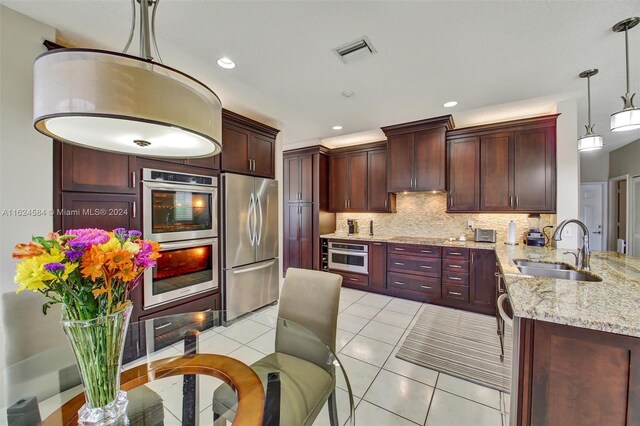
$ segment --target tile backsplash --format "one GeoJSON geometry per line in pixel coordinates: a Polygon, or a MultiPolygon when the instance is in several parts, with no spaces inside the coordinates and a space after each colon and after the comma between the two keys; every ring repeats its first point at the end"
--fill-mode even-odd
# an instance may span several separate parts
{"type": "MultiPolygon", "coordinates": [[[[521,242],[522,236],[528,229],[527,214],[509,213],[505,214],[459,213],[446,213],[446,193],[410,193],[406,194],[398,193],[397,198],[397,213],[337,213],[336,218],[336,233],[348,233],[347,219],[357,219],[360,235],[368,235],[369,229],[369,221],[373,219],[375,235],[399,236],[413,236],[443,238],[457,238],[461,235],[465,235],[468,240],[473,240],[473,232],[467,228],[467,221],[472,219],[474,228],[482,228],[495,229],[497,233],[497,242],[506,241],[508,222],[513,219],[516,224],[516,239],[521,242]]],[[[540,228],[549,225],[556,225],[556,214],[540,214],[540,228]]]]}

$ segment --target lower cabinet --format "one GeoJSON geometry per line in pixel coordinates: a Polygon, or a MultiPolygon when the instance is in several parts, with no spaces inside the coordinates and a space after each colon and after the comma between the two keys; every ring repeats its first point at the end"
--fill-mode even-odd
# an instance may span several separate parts
{"type": "Polygon", "coordinates": [[[375,289],[382,290],[386,289],[387,285],[386,281],[387,245],[386,243],[376,242],[372,242],[369,246],[368,263],[369,261],[369,283],[368,281],[369,286],[375,289]]]}
{"type": "Polygon", "coordinates": [[[401,244],[388,244],[387,269],[387,288],[392,295],[425,302],[438,301],[442,298],[441,277],[441,251],[439,247],[401,244]]]}
{"type": "Polygon", "coordinates": [[[308,269],[313,269],[313,211],[313,203],[294,203],[285,206],[284,219],[284,239],[285,245],[283,253],[284,260],[283,271],[286,272],[289,267],[308,269]]]}
{"type": "Polygon", "coordinates": [[[472,309],[478,312],[493,315],[496,310],[496,279],[495,275],[496,267],[496,256],[494,250],[471,250],[470,283],[470,302],[472,309]]]}

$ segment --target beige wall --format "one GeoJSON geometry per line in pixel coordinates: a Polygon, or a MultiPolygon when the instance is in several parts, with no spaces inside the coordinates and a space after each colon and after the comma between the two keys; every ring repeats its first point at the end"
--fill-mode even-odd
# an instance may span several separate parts
{"type": "MultiPolygon", "coordinates": [[[[28,241],[32,235],[42,234],[52,230],[52,218],[49,214],[20,216],[10,215],[11,209],[42,209],[46,211],[52,208],[52,144],[50,139],[41,135],[35,131],[32,124],[33,74],[33,62],[36,56],[46,50],[42,44],[45,39],[55,40],[54,29],[0,5],[0,214],[0,292],[15,291],[13,277],[15,269],[15,263],[11,258],[13,247],[17,242],[28,241]]],[[[0,368],[4,363],[3,350],[0,350],[0,368]]],[[[0,327],[0,341],[4,341],[2,327],[0,327]]]]}
{"type": "Polygon", "coordinates": [[[601,150],[596,151],[591,151],[580,153],[580,182],[603,182],[608,180],[609,176],[609,152],[601,150]]]}
{"type": "Polygon", "coordinates": [[[630,176],[640,175],[640,138],[634,142],[611,152],[609,156],[609,177],[616,177],[627,174],[632,175],[630,176]]]}
{"type": "MultiPolygon", "coordinates": [[[[558,117],[557,126],[557,222],[567,219],[579,217],[580,162],[577,147],[577,108],[575,99],[557,103],[556,112],[562,114],[558,117]]],[[[557,242],[557,248],[574,249],[578,247],[578,232],[575,225],[567,228],[571,234],[563,236],[562,241],[557,242]]]]}

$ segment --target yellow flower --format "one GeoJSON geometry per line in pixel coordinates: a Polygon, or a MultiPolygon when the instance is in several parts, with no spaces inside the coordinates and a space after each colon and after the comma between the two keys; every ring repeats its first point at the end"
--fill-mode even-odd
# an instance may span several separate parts
{"type": "MultiPolygon", "coordinates": [[[[18,293],[24,290],[30,290],[35,292],[46,288],[47,282],[55,277],[45,269],[43,265],[50,263],[61,263],[65,256],[56,249],[52,247],[51,253],[47,253],[24,260],[17,265],[16,274],[14,278],[14,282],[19,285],[18,293]]],[[[75,268],[68,266],[65,270],[65,275],[68,268],[71,273],[75,268]]]]}
{"type": "Polygon", "coordinates": [[[128,251],[134,254],[137,254],[140,249],[140,248],[139,244],[134,242],[128,241],[126,241],[123,245],[123,249],[128,251]]]}
{"type": "Polygon", "coordinates": [[[107,242],[103,244],[98,245],[98,248],[102,251],[106,253],[111,251],[118,250],[121,248],[120,242],[116,238],[112,236],[110,240],[107,242]]]}
{"type": "MultiPolygon", "coordinates": [[[[79,267],[78,263],[73,263],[69,264],[65,264],[65,269],[61,276],[62,281],[63,280],[67,280],[68,276],[76,269],[79,267]]],[[[53,274],[45,270],[45,279],[50,280],[51,280],[58,278],[53,274]]]]}

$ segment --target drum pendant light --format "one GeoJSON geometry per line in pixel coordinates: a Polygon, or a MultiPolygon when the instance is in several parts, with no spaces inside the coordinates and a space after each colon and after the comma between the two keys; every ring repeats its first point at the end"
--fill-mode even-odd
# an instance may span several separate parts
{"type": "Polygon", "coordinates": [[[640,128],[640,109],[633,106],[633,97],[636,95],[630,93],[629,60],[628,30],[634,27],[640,22],[640,18],[636,17],[632,17],[619,22],[612,27],[614,32],[625,32],[626,70],[626,94],[622,97],[624,104],[623,109],[611,115],[611,131],[626,131],[640,128]]]}
{"type": "Polygon", "coordinates": [[[591,108],[590,85],[590,78],[598,73],[598,69],[585,70],[579,74],[579,78],[587,78],[588,96],[588,124],[585,125],[586,131],[585,135],[578,139],[578,151],[584,152],[593,150],[602,149],[604,145],[603,137],[600,135],[594,134],[593,129],[594,125],[591,122],[591,108]]]}
{"type": "Polygon", "coordinates": [[[202,83],[186,74],[162,64],[155,39],[155,15],[159,0],[132,0],[133,13],[131,32],[124,53],[90,49],[58,49],[39,55],[34,64],[34,126],[39,132],[60,141],[95,149],[144,156],[171,158],[206,157],[219,154],[222,148],[221,135],[221,102],[215,93],[202,83]],[[136,1],[140,8],[140,57],[126,54],[134,34],[136,18],[136,1]],[[151,52],[151,42],[159,61],[154,63],[151,52]],[[152,5],[154,14],[149,20],[149,9],[152,5]]]}

